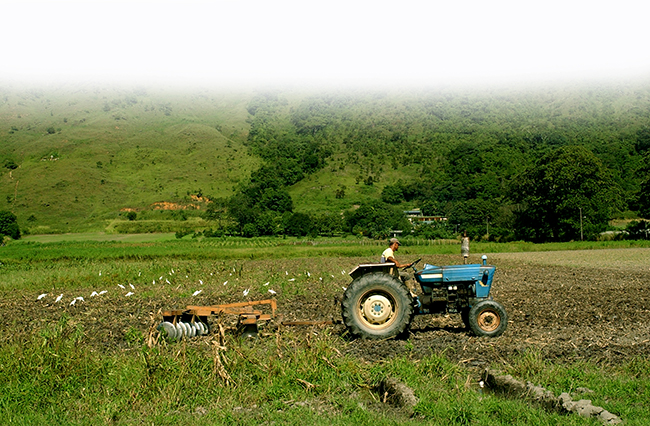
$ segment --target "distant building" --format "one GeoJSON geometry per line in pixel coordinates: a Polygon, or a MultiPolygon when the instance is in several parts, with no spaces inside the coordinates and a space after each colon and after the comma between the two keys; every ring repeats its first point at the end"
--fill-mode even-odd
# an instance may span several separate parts
{"type": "Polygon", "coordinates": [[[413,210],[409,210],[403,212],[411,224],[427,224],[445,222],[449,219],[446,217],[439,215],[426,216],[422,215],[421,209],[415,209],[413,210]]]}

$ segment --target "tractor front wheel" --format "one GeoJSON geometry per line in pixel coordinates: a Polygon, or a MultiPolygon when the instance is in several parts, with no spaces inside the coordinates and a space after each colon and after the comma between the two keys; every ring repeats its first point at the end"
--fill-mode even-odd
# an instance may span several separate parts
{"type": "Polygon", "coordinates": [[[505,330],[507,326],[507,315],[504,307],[496,301],[490,300],[484,300],[471,307],[469,314],[469,327],[476,336],[496,337],[502,334],[505,330]]]}
{"type": "Polygon", "coordinates": [[[381,339],[394,337],[404,332],[409,326],[413,316],[413,299],[405,285],[393,276],[383,273],[374,273],[365,275],[354,280],[345,292],[342,304],[342,312],[343,320],[349,331],[356,336],[372,339],[381,339]]]}

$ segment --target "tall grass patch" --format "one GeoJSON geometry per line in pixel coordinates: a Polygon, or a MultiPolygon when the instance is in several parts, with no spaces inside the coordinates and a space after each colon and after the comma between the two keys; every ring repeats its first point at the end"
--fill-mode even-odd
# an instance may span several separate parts
{"type": "Polygon", "coordinates": [[[25,424],[121,424],[143,423],[170,424],[189,422],[200,425],[229,423],[252,424],[268,421],[289,424],[343,424],[357,422],[385,425],[406,422],[415,424],[490,425],[526,424],[547,425],[593,425],[592,420],[549,413],[524,401],[512,400],[485,392],[479,387],[473,374],[457,364],[451,363],[440,353],[417,360],[400,357],[378,363],[365,363],[344,354],[347,345],[354,344],[326,332],[285,330],[270,334],[256,340],[243,340],[235,336],[169,344],[161,341],[151,347],[143,344],[134,350],[100,353],[84,350],[84,331],[65,317],[29,336],[16,336],[0,348],[0,410],[7,421],[25,424]],[[414,390],[419,400],[412,414],[386,403],[377,389],[378,382],[384,377],[396,377],[414,390]]]}

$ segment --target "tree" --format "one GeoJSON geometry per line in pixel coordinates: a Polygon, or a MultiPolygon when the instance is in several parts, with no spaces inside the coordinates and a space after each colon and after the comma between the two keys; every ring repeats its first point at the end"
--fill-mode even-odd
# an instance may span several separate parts
{"type": "Polygon", "coordinates": [[[10,237],[13,239],[18,239],[22,236],[18,225],[16,216],[12,213],[8,211],[0,211],[0,235],[5,235],[10,237]]]}
{"type": "Polygon", "coordinates": [[[319,234],[324,235],[331,236],[335,234],[343,232],[345,224],[342,215],[337,213],[324,212],[316,215],[312,215],[312,220],[319,234]]]}
{"type": "Polygon", "coordinates": [[[550,152],[543,156],[533,165],[513,180],[511,197],[518,205],[515,214],[515,231],[519,238],[537,242],[550,241],[566,241],[580,238],[582,233],[588,238],[593,238],[606,229],[608,222],[614,211],[621,207],[620,191],[614,182],[609,171],[592,152],[581,146],[565,146],[550,152]]]}
{"type": "Polygon", "coordinates": [[[203,216],[205,220],[212,221],[216,221],[224,218],[226,213],[228,200],[223,198],[217,198],[209,201],[207,205],[206,210],[203,216]]]}
{"type": "Polygon", "coordinates": [[[448,217],[450,222],[459,225],[460,230],[467,231],[469,237],[473,240],[479,240],[489,235],[490,231],[490,222],[493,222],[498,215],[498,205],[485,200],[477,199],[473,199],[452,204],[449,208],[448,217]]]}
{"type": "Polygon", "coordinates": [[[261,236],[267,236],[279,234],[283,231],[282,223],[282,216],[273,211],[265,211],[260,214],[254,224],[257,230],[257,234],[261,236]]]}
{"type": "Polygon", "coordinates": [[[432,200],[427,199],[420,203],[420,207],[419,205],[421,211],[424,216],[432,216],[438,214],[440,214],[441,210],[438,203],[432,200]]]}
{"type": "MultiPolygon", "coordinates": [[[[227,202],[221,203],[228,211],[229,216],[238,222],[240,232],[247,236],[271,235],[281,232],[275,217],[280,217],[282,213],[293,211],[293,201],[286,188],[287,180],[292,178],[286,175],[288,169],[279,167],[275,168],[266,163],[252,174],[250,182],[243,183],[236,192],[227,202]]],[[[218,204],[210,203],[205,217],[218,218],[218,204]]]]}
{"type": "Polygon", "coordinates": [[[339,187],[335,192],[335,198],[338,199],[342,199],[345,197],[345,193],[346,189],[347,189],[345,185],[339,185],[339,187]]]}
{"type": "Polygon", "coordinates": [[[290,215],[287,215],[285,223],[285,231],[288,235],[299,236],[305,236],[311,233],[314,229],[314,225],[309,215],[304,213],[297,212],[290,215]]]}
{"type": "Polygon", "coordinates": [[[642,154],[650,150],[650,128],[646,127],[637,132],[635,146],[636,151],[640,154],[642,154]]]}
{"type": "Polygon", "coordinates": [[[239,231],[243,233],[243,227],[248,224],[254,224],[259,216],[259,212],[255,205],[254,201],[242,193],[236,193],[228,201],[228,215],[237,222],[239,226],[239,231]]]}
{"type": "Polygon", "coordinates": [[[381,198],[385,203],[392,204],[398,204],[403,201],[404,201],[404,197],[401,188],[396,185],[386,185],[383,189],[381,194],[381,198]]]}
{"type": "Polygon", "coordinates": [[[642,177],[642,181],[640,185],[640,190],[637,195],[638,201],[637,199],[638,212],[641,217],[646,218],[650,218],[650,152],[643,157],[644,164],[640,168],[639,173],[642,177]]]}
{"type": "Polygon", "coordinates": [[[407,231],[411,228],[410,224],[400,209],[377,200],[362,204],[357,210],[348,211],[345,216],[348,229],[351,233],[358,235],[362,235],[377,239],[386,238],[389,234],[391,230],[398,230],[407,231]]]}
{"type": "Polygon", "coordinates": [[[276,189],[272,188],[268,188],[263,192],[258,204],[261,209],[266,210],[270,210],[281,213],[293,210],[293,202],[291,197],[285,188],[276,189]]]}

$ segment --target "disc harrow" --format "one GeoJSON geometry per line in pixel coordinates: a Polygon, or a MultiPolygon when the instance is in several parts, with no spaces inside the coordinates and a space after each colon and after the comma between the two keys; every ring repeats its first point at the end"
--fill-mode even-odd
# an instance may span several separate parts
{"type": "Polygon", "coordinates": [[[184,309],[171,310],[163,312],[163,321],[158,327],[159,332],[171,340],[177,340],[210,334],[210,327],[208,318],[213,317],[219,318],[225,315],[234,315],[238,316],[237,328],[244,337],[256,337],[258,329],[257,325],[258,321],[268,321],[278,318],[276,314],[277,304],[273,298],[265,300],[208,306],[188,306],[184,309]],[[265,313],[255,308],[265,307],[271,311],[265,313]]]}

